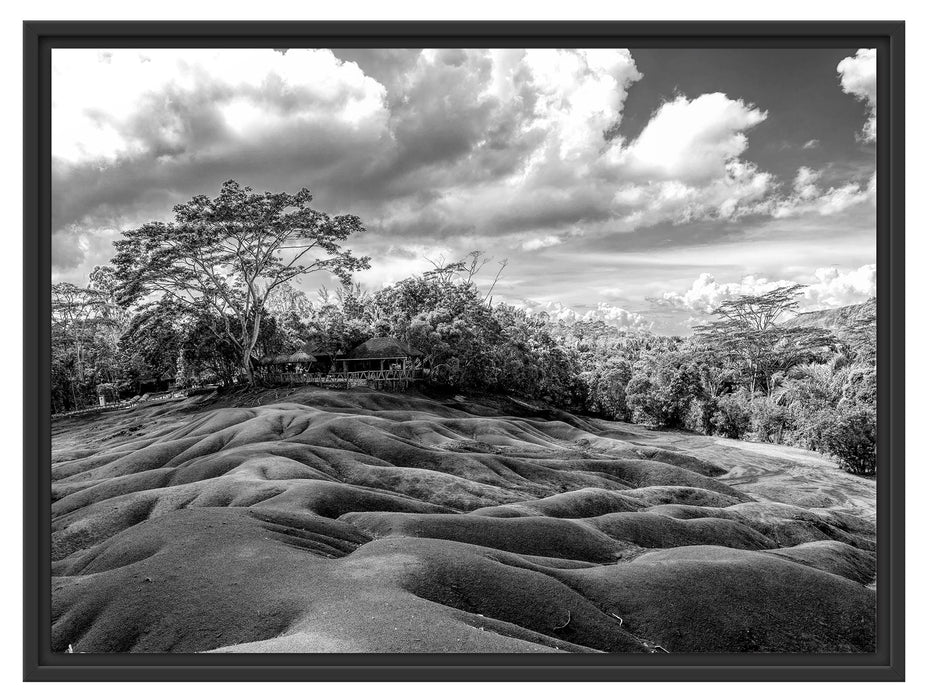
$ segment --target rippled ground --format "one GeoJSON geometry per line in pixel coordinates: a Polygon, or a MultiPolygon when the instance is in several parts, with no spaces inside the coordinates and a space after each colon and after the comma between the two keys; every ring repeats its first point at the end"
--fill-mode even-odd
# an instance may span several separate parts
{"type": "Polygon", "coordinates": [[[354,390],[345,392],[306,389],[216,400],[210,397],[53,424],[53,649],[86,652],[862,652],[874,650],[874,483],[844,474],[814,453],[673,433],[543,411],[507,399],[475,403],[354,390]]]}

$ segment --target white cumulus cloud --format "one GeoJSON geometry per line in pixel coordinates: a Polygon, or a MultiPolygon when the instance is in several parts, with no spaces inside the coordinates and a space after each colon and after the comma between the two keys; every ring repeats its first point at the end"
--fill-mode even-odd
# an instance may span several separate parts
{"type": "Polygon", "coordinates": [[[453,251],[447,247],[413,244],[404,246],[391,246],[386,251],[371,250],[358,250],[362,254],[371,254],[373,263],[370,269],[354,272],[353,279],[371,290],[376,290],[395,283],[415,275],[419,275],[456,260],[453,251]]]}
{"type": "Polygon", "coordinates": [[[803,166],[798,171],[794,181],[792,194],[787,197],[766,202],[764,207],[774,218],[782,218],[802,214],[813,213],[825,216],[837,214],[859,204],[868,203],[875,205],[876,189],[876,177],[875,172],[868,181],[862,184],[857,182],[848,182],[825,189],[819,184],[823,173],[803,166]]]}
{"type": "Polygon", "coordinates": [[[685,292],[668,291],[654,301],[660,305],[704,313],[711,313],[724,302],[746,295],[760,295],[778,288],[798,283],[805,284],[800,301],[800,310],[811,310],[848,305],[865,301],[875,295],[876,275],[876,264],[867,264],[855,269],[842,271],[836,267],[817,268],[808,278],[801,278],[794,282],[786,279],[772,280],[761,276],[749,275],[736,282],[718,282],[712,273],[702,273],[685,292]]]}
{"type": "Polygon", "coordinates": [[[726,301],[744,295],[765,293],[785,284],[791,283],[783,281],[772,281],[764,277],[759,277],[752,275],[745,276],[739,282],[727,283],[719,283],[712,273],[702,273],[692,284],[690,288],[682,293],[671,291],[665,292],[657,301],[663,305],[706,313],[710,313],[726,301]]]}
{"type": "Polygon", "coordinates": [[[554,300],[538,300],[524,299],[512,303],[534,314],[544,313],[552,319],[560,320],[570,323],[581,321],[601,321],[609,325],[624,329],[648,329],[651,324],[639,313],[631,312],[617,306],[602,302],[598,303],[595,308],[581,311],[554,300]]]}
{"type": "Polygon", "coordinates": [[[709,93],[690,100],[683,95],[661,105],[637,138],[627,144],[615,142],[597,164],[596,169],[617,183],[612,199],[613,210],[623,231],[667,221],[678,223],[706,219],[735,219],[752,212],[770,194],[775,182],[771,174],[760,170],[756,165],[740,158],[749,145],[748,132],[767,118],[766,112],[739,99],[733,99],[722,93],[709,93]]]}
{"type": "Polygon", "coordinates": [[[599,302],[596,308],[591,310],[586,311],[583,315],[583,319],[591,321],[602,321],[609,325],[613,325],[620,328],[645,328],[649,325],[646,319],[641,315],[635,312],[631,312],[619,307],[603,302],[599,302]]]}
{"type": "Polygon", "coordinates": [[[54,49],[52,73],[52,157],[61,163],[105,161],[146,153],[165,155],[189,148],[202,138],[207,148],[213,135],[257,137],[286,123],[327,121],[353,129],[385,125],[385,87],[363,73],[354,63],[343,63],[326,49],[292,50],[284,53],[263,49],[181,50],[169,49],[98,51],[83,49],[54,49]]]}
{"type": "Polygon", "coordinates": [[[537,237],[526,240],[521,244],[521,248],[526,251],[532,251],[554,246],[559,244],[563,241],[559,236],[553,235],[546,235],[548,236],[537,237]]]}
{"type": "Polygon", "coordinates": [[[866,103],[868,111],[868,119],[862,130],[863,138],[868,141],[875,141],[876,137],[876,49],[859,49],[854,56],[844,58],[837,67],[843,91],[866,103]]]}
{"type": "Polygon", "coordinates": [[[804,291],[805,306],[810,309],[842,306],[862,302],[876,295],[876,264],[868,264],[843,273],[835,266],[820,268],[815,271],[816,282],[808,286],[804,291]]]}
{"type": "MultiPolygon", "coordinates": [[[[529,82],[535,89],[533,119],[528,129],[543,129],[549,134],[545,147],[561,159],[590,156],[603,145],[603,135],[617,120],[631,84],[642,78],[628,50],[592,49],[573,51],[558,49],[532,49],[525,52],[523,64],[529,71],[529,82]]],[[[510,90],[499,92],[499,96],[513,99],[527,83],[516,79],[509,84],[510,90]]]]}
{"type": "Polygon", "coordinates": [[[767,113],[738,99],[732,99],[721,93],[708,93],[691,100],[682,96],[664,104],[658,109],[640,135],[617,155],[617,163],[625,168],[631,177],[690,183],[704,183],[725,177],[727,165],[733,162],[746,150],[748,143],[746,132],[766,119],[767,113]]]}

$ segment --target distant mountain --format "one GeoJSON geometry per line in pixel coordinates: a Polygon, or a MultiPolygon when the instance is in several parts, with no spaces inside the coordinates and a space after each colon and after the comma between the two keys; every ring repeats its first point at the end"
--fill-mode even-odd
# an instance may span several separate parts
{"type": "Polygon", "coordinates": [[[831,331],[840,338],[844,339],[857,329],[867,323],[875,324],[876,302],[874,297],[866,302],[837,308],[802,313],[783,323],[787,327],[811,327],[820,328],[831,331]]]}

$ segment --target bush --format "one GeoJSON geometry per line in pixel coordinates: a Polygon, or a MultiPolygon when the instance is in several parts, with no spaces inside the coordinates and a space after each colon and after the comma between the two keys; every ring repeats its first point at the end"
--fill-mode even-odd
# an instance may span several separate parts
{"type": "Polygon", "coordinates": [[[588,408],[601,415],[606,416],[614,420],[630,420],[630,411],[627,404],[627,386],[631,379],[631,371],[630,364],[622,360],[615,360],[597,372],[587,373],[586,380],[588,408]]]}
{"type": "Polygon", "coordinates": [[[686,421],[686,427],[691,430],[707,435],[712,435],[715,431],[714,417],[718,410],[718,398],[696,398],[691,402],[686,421]]]}
{"type": "Polygon", "coordinates": [[[636,372],[626,387],[627,404],[636,420],[645,420],[659,427],[672,428],[681,428],[686,426],[692,401],[700,395],[696,368],[690,364],[686,364],[683,357],[665,355],[654,365],[646,363],[638,367],[636,372]]]}
{"type": "Polygon", "coordinates": [[[768,397],[757,397],[750,404],[750,417],[752,429],[760,441],[781,444],[783,440],[783,435],[790,426],[790,419],[788,411],[768,397]]]}
{"type": "Polygon", "coordinates": [[[874,475],[876,468],[876,414],[872,408],[857,408],[845,412],[836,417],[824,432],[825,448],[839,459],[842,468],[851,473],[862,475],[874,475]]]}
{"type": "Polygon", "coordinates": [[[662,415],[662,405],[658,397],[658,393],[647,375],[639,374],[631,379],[626,388],[626,398],[628,406],[635,420],[655,421],[657,417],[662,415]]]}
{"type": "Polygon", "coordinates": [[[751,401],[747,390],[743,390],[722,396],[717,399],[717,407],[712,420],[718,434],[733,439],[739,439],[749,431],[751,426],[751,401]]]}

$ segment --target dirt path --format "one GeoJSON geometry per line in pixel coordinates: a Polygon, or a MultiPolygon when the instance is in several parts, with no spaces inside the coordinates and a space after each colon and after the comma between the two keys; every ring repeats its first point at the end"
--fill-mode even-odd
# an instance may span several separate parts
{"type": "MultiPolygon", "coordinates": [[[[788,446],[759,443],[716,437],[708,437],[682,432],[660,432],[641,426],[624,424],[625,439],[644,446],[662,444],[667,448],[678,449],[728,469],[728,473],[716,479],[760,499],[810,508],[824,508],[855,515],[874,522],[876,510],[876,482],[872,479],[852,475],[840,469],[834,461],[816,452],[788,446]]],[[[600,421],[606,427],[619,425],[600,421]]]]}
{"type": "Polygon", "coordinates": [[[690,448],[697,456],[713,454],[715,462],[730,470],[718,480],[758,498],[805,507],[827,508],[875,520],[876,504],[876,480],[856,476],[841,470],[835,462],[817,453],[793,447],[747,442],[714,437],[712,444],[698,449],[690,448]]]}

